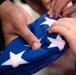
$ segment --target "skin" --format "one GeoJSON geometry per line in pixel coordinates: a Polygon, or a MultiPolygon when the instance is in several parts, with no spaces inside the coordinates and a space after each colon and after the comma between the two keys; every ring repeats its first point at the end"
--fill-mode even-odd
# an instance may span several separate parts
{"type": "Polygon", "coordinates": [[[25,0],[27,3],[28,4],[37,12],[41,15],[42,14],[46,12],[47,12],[47,10],[42,3],[41,0],[25,0]]]}
{"type": "Polygon", "coordinates": [[[48,9],[48,13],[50,17],[56,18],[60,15],[62,15],[62,17],[67,17],[72,13],[76,11],[76,0],[64,0],[66,1],[62,0],[48,0],[48,3],[47,0],[41,0],[46,9],[48,9]],[[65,8],[69,2],[72,2],[74,4],[72,6],[66,9],[65,8]]]}
{"type": "Polygon", "coordinates": [[[32,46],[32,49],[38,50],[36,49],[40,48],[41,45],[39,41],[34,35],[28,28],[27,25],[32,22],[32,21],[29,15],[25,10],[18,6],[17,6],[8,0],[6,1],[0,5],[0,20],[2,23],[2,28],[4,36],[5,42],[5,46],[6,46],[13,40],[19,36],[22,36],[20,37],[24,38],[25,42],[26,40],[27,42],[30,46],[31,48],[32,46]]]}
{"type": "Polygon", "coordinates": [[[48,30],[48,31],[50,34],[54,33],[58,33],[65,37],[65,38],[69,44],[70,48],[70,49],[75,56],[76,56],[76,18],[64,18],[60,19],[51,26],[48,30]]]}
{"type": "Polygon", "coordinates": [[[49,10],[51,6],[51,4],[53,0],[41,0],[42,3],[47,10],[49,10]]]}

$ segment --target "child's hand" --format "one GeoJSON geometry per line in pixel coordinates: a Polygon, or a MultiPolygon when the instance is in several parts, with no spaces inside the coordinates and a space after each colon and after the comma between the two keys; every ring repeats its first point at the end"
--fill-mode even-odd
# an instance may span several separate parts
{"type": "Polygon", "coordinates": [[[50,34],[54,32],[57,33],[58,33],[65,37],[67,41],[69,44],[70,48],[74,55],[75,54],[76,56],[76,18],[63,18],[61,19],[60,19],[51,26],[48,30],[48,31],[50,34]]]}

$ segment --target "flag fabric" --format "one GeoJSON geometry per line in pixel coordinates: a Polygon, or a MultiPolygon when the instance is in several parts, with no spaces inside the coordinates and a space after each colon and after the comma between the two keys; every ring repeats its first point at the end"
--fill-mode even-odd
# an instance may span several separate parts
{"type": "Polygon", "coordinates": [[[3,51],[3,52],[0,53],[0,75],[30,75],[37,72],[38,71],[42,69],[47,66],[47,65],[52,63],[56,60],[64,53],[66,52],[69,47],[67,42],[64,37],[57,33],[49,34],[47,30],[52,24],[53,23],[58,19],[59,19],[59,17],[56,19],[50,18],[47,14],[47,13],[44,14],[37,19],[37,20],[32,23],[28,25],[28,27],[33,34],[37,37],[42,45],[40,46],[42,47],[37,50],[32,50],[32,49],[23,38],[19,37],[13,40],[3,51]]]}

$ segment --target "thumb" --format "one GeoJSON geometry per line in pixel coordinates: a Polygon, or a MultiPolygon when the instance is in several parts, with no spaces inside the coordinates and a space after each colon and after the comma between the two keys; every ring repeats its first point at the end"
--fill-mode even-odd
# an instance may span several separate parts
{"type": "Polygon", "coordinates": [[[15,25],[15,28],[13,29],[14,28],[9,26],[13,26],[14,25],[9,25],[8,23],[9,28],[8,26],[8,29],[6,26],[8,25],[1,25],[5,27],[1,28],[3,29],[4,38],[5,42],[5,46],[6,46],[13,40],[19,36],[20,36],[28,43],[30,47],[32,47],[33,50],[35,50],[39,49],[41,45],[39,41],[34,35],[28,28],[26,25],[15,25]]]}
{"type": "Polygon", "coordinates": [[[20,26],[18,31],[17,34],[23,38],[30,46],[31,48],[32,46],[32,49],[36,50],[40,48],[41,45],[39,41],[34,35],[28,28],[27,26],[23,27],[22,25],[21,28],[20,26]]]}
{"type": "MultiPolygon", "coordinates": [[[[23,24],[22,22],[23,25],[18,25],[17,29],[19,29],[17,31],[18,35],[22,37],[23,39],[24,37],[24,39],[30,46],[31,47],[33,48],[31,49],[38,50],[36,49],[40,48],[41,45],[39,41],[34,35],[28,28],[26,24],[25,26],[26,23],[23,24]]],[[[24,10],[22,9],[24,8],[19,7],[19,9],[23,12],[26,17],[27,15],[26,20],[26,21],[28,25],[31,21],[31,18],[28,13],[24,10]]]]}

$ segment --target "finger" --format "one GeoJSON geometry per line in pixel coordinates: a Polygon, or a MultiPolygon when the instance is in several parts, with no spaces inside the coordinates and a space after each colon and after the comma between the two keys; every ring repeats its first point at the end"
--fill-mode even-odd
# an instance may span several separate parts
{"type": "Polygon", "coordinates": [[[51,4],[50,11],[49,9],[48,14],[51,18],[54,17],[54,8],[56,1],[54,0],[53,1],[51,4]]]}
{"type": "Polygon", "coordinates": [[[51,6],[51,2],[47,3],[43,3],[44,7],[48,10],[49,10],[51,6]]]}
{"type": "Polygon", "coordinates": [[[52,7],[51,7],[49,11],[47,13],[52,19],[54,15],[54,13],[52,7]]]}
{"type": "Polygon", "coordinates": [[[17,24],[19,26],[16,26],[16,33],[20,36],[25,40],[26,40],[26,41],[30,46],[31,47],[36,50],[39,48],[40,48],[41,44],[40,43],[36,37],[34,35],[27,27],[26,25],[25,27],[25,24],[29,24],[31,21],[31,19],[29,15],[26,11],[23,10],[23,8],[19,7],[19,10],[20,8],[23,13],[24,13],[26,20],[27,23],[24,22],[24,19],[22,19],[23,23],[19,21],[19,22],[21,24],[17,24]],[[19,25],[22,24],[24,25],[19,25]],[[31,39],[30,40],[30,38],[31,38],[31,39]]]}
{"type": "Polygon", "coordinates": [[[76,11],[76,4],[74,4],[74,5],[67,9],[63,11],[63,12],[62,16],[65,17],[72,14],[72,13],[76,11]]]}
{"type": "Polygon", "coordinates": [[[29,14],[20,7],[18,8],[21,10],[22,14],[20,14],[20,18],[19,16],[17,21],[20,21],[15,24],[17,25],[14,25],[14,29],[16,34],[17,35],[21,36],[30,46],[31,47],[36,50],[36,49],[40,48],[41,44],[40,43],[36,37],[34,35],[28,28],[26,25],[27,25],[31,22],[31,18],[30,18],[29,14]],[[30,40],[30,38],[31,38],[31,39],[30,40]]]}
{"type": "Polygon", "coordinates": [[[51,27],[48,31],[50,34],[53,33],[58,33],[65,37],[68,42],[72,39],[69,37],[71,37],[69,29],[65,28],[67,27],[59,26],[53,26],[55,27],[51,27]]]}
{"type": "Polygon", "coordinates": [[[28,26],[21,25],[17,27],[19,28],[16,29],[16,33],[21,36],[25,41],[26,39],[26,41],[30,46],[31,48],[32,46],[32,49],[36,50],[40,48],[41,45],[39,41],[34,35],[27,27],[28,26]]]}
{"type": "Polygon", "coordinates": [[[69,18],[62,18],[62,19],[60,19],[53,23],[51,26],[52,27],[56,25],[63,26],[69,29],[72,28],[73,25],[71,24],[75,21],[73,18],[72,19],[71,18],[69,19],[69,18]],[[73,20],[72,20],[73,19],[73,20]]]}
{"type": "Polygon", "coordinates": [[[65,6],[71,1],[69,0],[64,0],[66,1],[63,0],[62,1],[58,1],[55,6],[54,9],[54,18],[57,18],[62,11],[65,6]]]}

